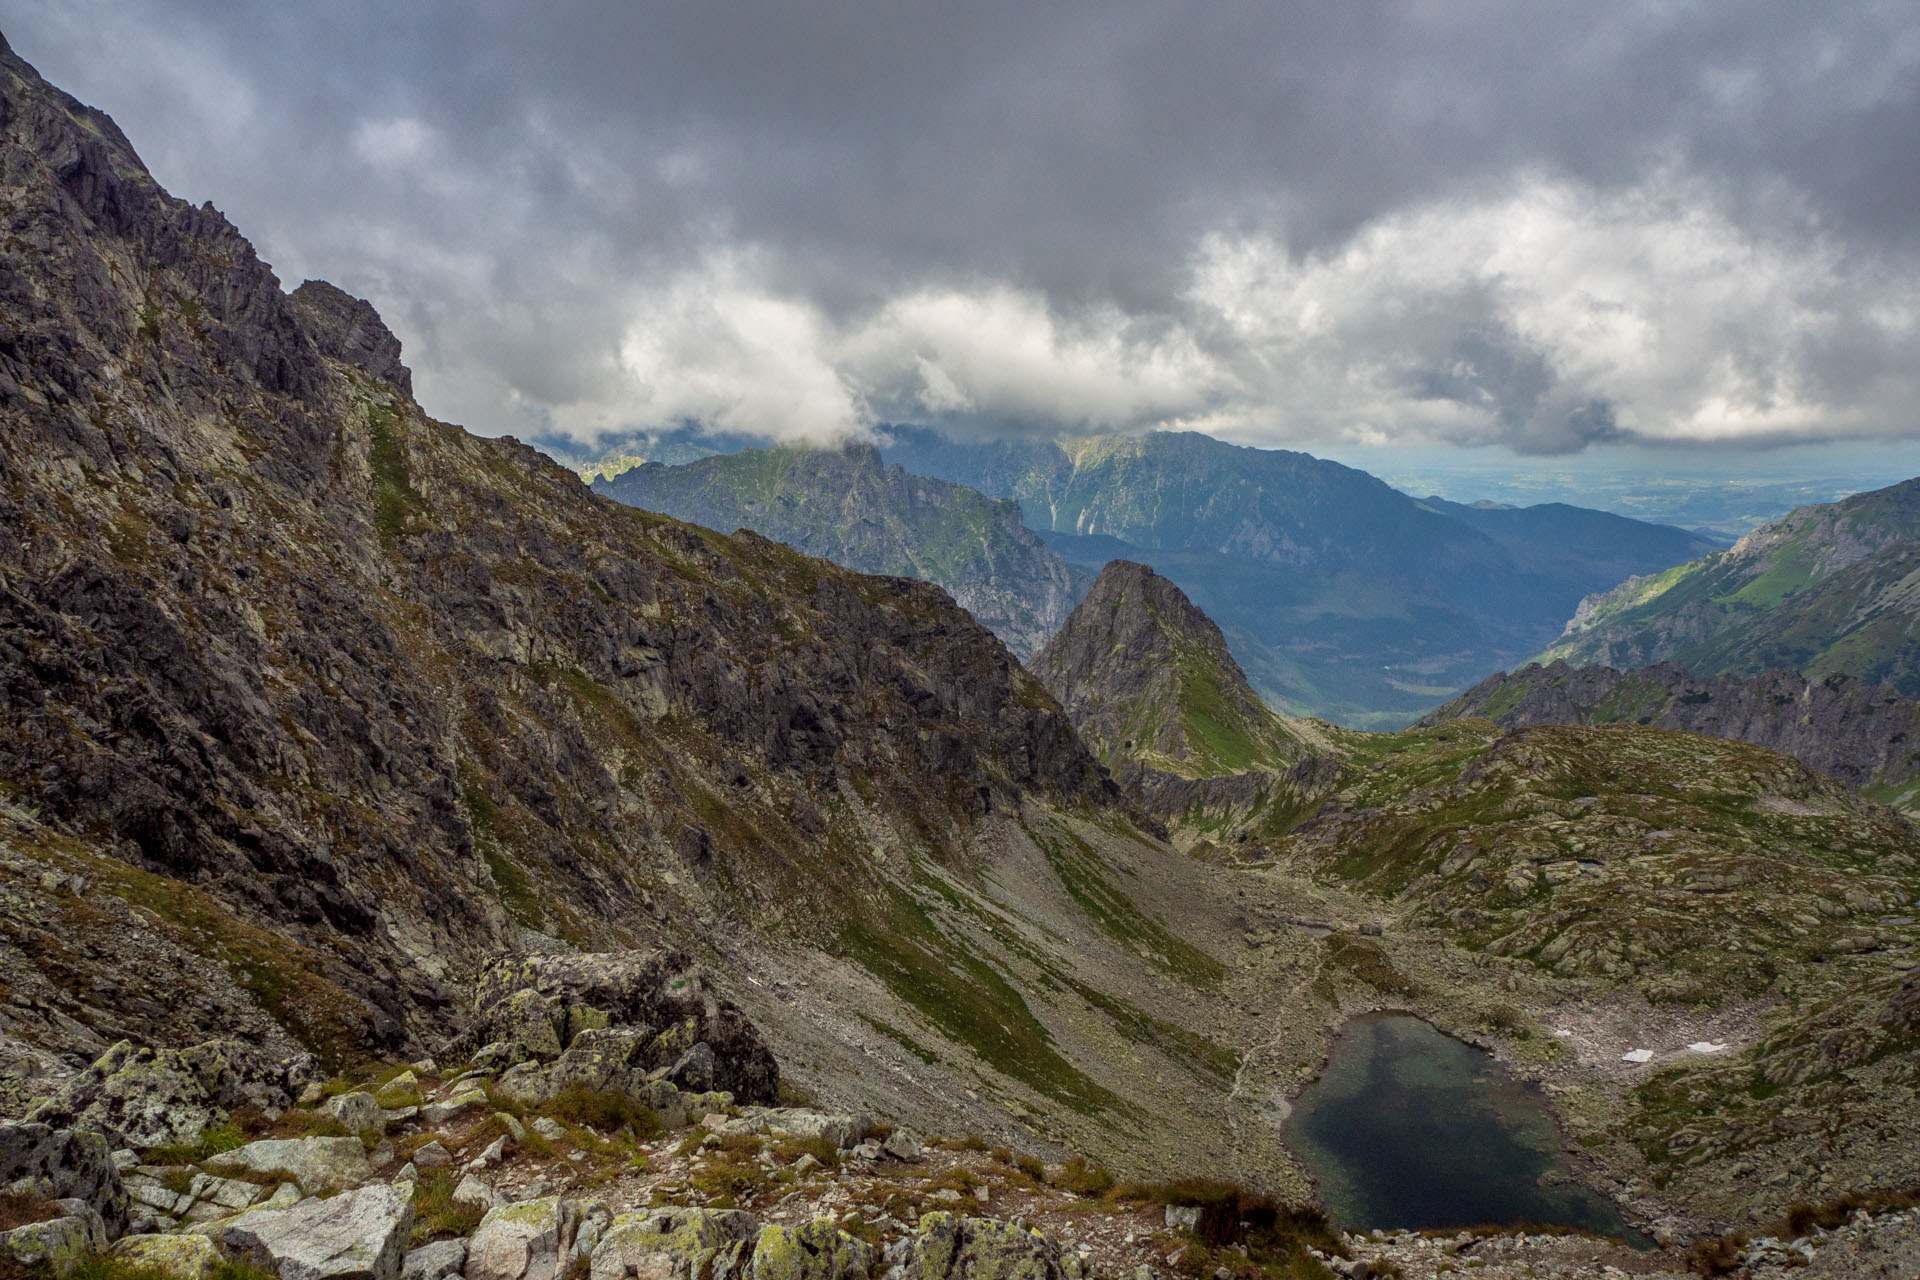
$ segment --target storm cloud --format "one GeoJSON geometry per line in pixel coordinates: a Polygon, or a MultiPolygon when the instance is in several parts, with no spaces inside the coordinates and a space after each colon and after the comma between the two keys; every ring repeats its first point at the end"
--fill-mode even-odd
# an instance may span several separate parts
{"type": "Polygon", "coordinates": [[[113,114],[172,191],[222,207],[289,281],[319,275],[373,300],[403,340],[429,410],[487,433],[597,435],[690,422],[768,436],[825,438],[896,420],[996,433],[1192,427],[1247,443],[1448,442],[1560,454],[1611,441],[1754,444],[1920,434],[1920,17],[1910,5],[1486,3],[803,5],[236,4],[189,0],[13,0],[5,34],[51,80],[113,114]]]}

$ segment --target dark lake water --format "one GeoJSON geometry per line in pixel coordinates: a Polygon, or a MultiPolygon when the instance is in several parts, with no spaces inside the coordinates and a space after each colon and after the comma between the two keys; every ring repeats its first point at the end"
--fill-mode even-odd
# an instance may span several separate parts
{"type": "Polygon", "coordinates": [[[1370,1015],[1352,1021],[1337,1035],[1325,1073],[1297,1100],[1284,1134],[1318,1181],[1335,1222],[1348,1229],[1395,1228],[1428,1229],[1522,1222],[1575,1227],[1649,1246],[1652,1242],[1628,1226],[1610,1202],[1583,1187],[1542,1184],[1541,1177],[1564,1167],[1557,1127],[1539,1091],[1511,1077],[1488,1055],[1406,1015],[1370,1015]]]}

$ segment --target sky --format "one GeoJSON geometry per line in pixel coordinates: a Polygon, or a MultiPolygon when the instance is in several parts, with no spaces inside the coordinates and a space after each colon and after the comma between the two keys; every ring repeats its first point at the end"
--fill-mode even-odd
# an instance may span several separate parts
{"type": "Polygon", "coordinates": [[[1193,428],[1243,443],[1365,457],[1400,449],[1452,449],[1477,458],[1638,456],[1668,448],[1732,459],[1786,446],[1920,441],[1920,5],[1905,3],[1558,3],[1530,0],[903,5],[896,3],[245,3],[240,0],[0,0],[0,32],[50,80],[115,117],[164,186],[224,210],[289,284],[319,276],[373,301],[402,341],[428,411],[487,434],[595,438],[688,423],[776,438],[828,439],[903,420],[981,436],[1193,428]]]}

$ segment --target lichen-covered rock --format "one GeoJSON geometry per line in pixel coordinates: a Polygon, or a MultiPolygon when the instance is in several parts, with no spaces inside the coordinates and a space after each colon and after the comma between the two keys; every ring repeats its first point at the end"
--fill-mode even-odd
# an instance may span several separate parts
{"type": "Polygon", "coordinates": [[[242,1171],[257,1175],[278,1173],[293,1180],[310,1196],[356,1186],[371,1178],[373,1170],[364,1145],[359,1137],[307,1137],[294,1139],[273,1139],[258,1141],[212,1156],[204,1163],[212,1170],[242,1171]]]}
{"type": "Polygon", "coordinates": [[[491,1186],[470,1172],[463,1177],[452,1193],[451,1200],[456,1207],[473,1207],[484,1213],[495,1207],[499,1201],[499,1196],[491,1186]]]}
{"type": "Polygon", "coordinates": [[[422,1107],[419,1114],[423,1124],[429,1127],[437,1128],[476,1108],[484,1106],[488,1100],[484,1091],[473,1089],[461,1092],[443,1101],[429,1103],[422,1107]]]}
{"type": "Polygon", "coordinates": [[[124,1237],[113,1246],[113,1254],[134,1267],[156,1271],[174,1280],[206,1280],[222,1260],[222,1254],[209,1237],[199,1234],[141,1234],[124,1237]]]}
{"type": "Polygon", "coordinates": [[[801,1140],[824,1139],[840,1150],[850,1149],[862,1142],[873,1129],[872,1117],[866,1113],[828,1113],[806,1108],[767,1108],[751,1107],[744,1110],[742,1115],[727,1122],[722,1132],[784,1135],[801,1140]]]}
{"type": "Polygon", "coordinates": [[[830,1219],[817,1219],[796,1228],[778,1224],[766,1226],[758,1236],[750,1268],[751,1280],[868,1280],[878,1255],[870,1245],[840,1230],[830,1219]]]}
{"type": "Polygon", "coordinates": [[[728,1280],[742,1275],[761,1229],[753,1215],[737,1210],[663,1208],[618,1215],[590,1254],[590,1280],[728,1280]]]}
{"type": "Polygon", "coordinates": [[[634,1078],[636,1064],[640,1064],[648,1036],[646,1028],[622,1027],[588,1027],[577,1033],[550,1069],[550,1078],[556,1090],[577,1087],[605,1091],[632,1092],[638,1082],[634,1078]]]}
{"type": "Polygon", "coordinates": [[[924,1215],[917,1232],[903,1253],[901,1280],[1081,1280],[1085,1270],[1078,1257],[1038,1230],[1022,1228],[998,1219],[961,1218],[942,1211],[924,1215]]]}
{"type": "MultiPolygon", "coordinates": [[[[778,1067],[755,1028],[736,1007],[713,992],[681,953],[669,950],[652,952],[526,954],[497,962],[477,983],[473,1019],[461,1042],[472,1047],[501,1041],[525,1051],[525,1056],[550,1061],[572,1046],[560,1041],[614,1028],[661,1028],[629,1064],[655,1071],[672,1071],[697,1044],[705,1043],[708,1052],[683,1065],[685,1072],[703,1076],[691,1088],[731,1091],[744,1102],[771,1103],[777,1093],[778,1067]]],[[[589,1040],[589,1048],[605,1048],[612,1040],[589,1040]]]]}
{"type": "Polygon", "coordinates": [[[141,1049],[124,1040],[64,1085],[60,1092],[34,1109],[27,1119],[59,1127],[85,1127],[101,1130],[122,1146],[140,1147],[193,1141],[207,1128],[225,1121],[230,1108],[243,1104],[283,1107],[290,1105],[317,1071],[311,1055],[280,1059],[238,1041],[212,1041],[180,1050],[141,1049]]]}
{"type": "Polygon", "coordinates": [[[537,1105],[550,1099],[555,1091],[548,1069],[532,1061],[516,1064],[502,1074],[496,1085],[496,1092],[523,1105],[537,1105]]]}
{"type": "Polygon", "coordinates": [[[566,1024],[566,1006],[559,1001],[536,990],[522,989],[513,992],[488,1011],[489,1038],[508,1043],[518,1056],[547,1060],[557,1057],[563,1048],[562,1037],[566,1024]]]}
{"type": "Polygon", "coordinates": [[[711,1048],[703,1041],[699,1041],[681,1055],[669,1066],[664,1069],[663,1078],[686,1092],[705,1092],[715,1088],[718,1074],[718,1062],[711,1048]]]}
{"type": "Polygon", "coordinates": [[[459,1239],[432,1242],[407,1251],[402,1263],[401,1280],[445,1280],[449,1277],[459,1275],[464,1267],[467,1254],[467,1241],[459,1239]]]}
{"type": "Polygon", "coordinates": [[[578,1221],[578,1206],[573,1202],[552,1196],[493,1207],[489,1210],[470,1239],[464,1273],[465,1280],[557,1280],[570,1249],[578,1221]]]}
{"type": "Polygon", "coordinates": [[[403,1252],[414,1221],[410,1190],[400,1187],[373,1184],[326,1199],[311,1199],[284,1209],[255,1209],[210,1229],[209,1234],[223,1253],[279,1275],[280,1280],[398,1280],[403,1252]]]}
{"type": "Polygon", "coordinates": [[[387,1122],[387,1114],[372,1094],[365,1091],[353,1091],[330,1098],[320,1108],[321,1113],[337,1119],[351,1131],[358,1132],[368,1129],[383,1130],[387,1122]]]}
{"type": "Polygon", "coordinates": [[[80,1200],[67,1200],[61,1206],[72,1211],[62,1216],[20,1226],[0,1234],[0,1256],[30,1267],[45,1267],[58,1277],[68,1275],[86,1258],[106,1248],[109,1242],[106,1226],[97,1212],[80,1200]]]}
{"type": "Polygon", "coordinates": [[[87,1202],[115,1235],[125,1229],[129,1202],[107,1138],[99,1133],[56,1128],[42,1123],[0,1124],[0,1188],[53,1200],[76,1198],[87,1202]]]}

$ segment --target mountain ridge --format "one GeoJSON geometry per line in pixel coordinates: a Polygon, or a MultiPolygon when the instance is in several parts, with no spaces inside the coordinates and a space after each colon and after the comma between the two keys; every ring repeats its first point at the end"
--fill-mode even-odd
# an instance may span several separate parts
{"type": "Polygon", "coordinates": [[[1624,573],[1666,567],[1712,548],[1691,534],[1576,508],[1523,509],[1512,515],[1417,501],[1366,473],[1306,454],[1231,445],[1197,433],[966,444],[928,429],[894,426],[880,432],[882,455],[907,467],[1018,500],[1028,524],[1072,562],[1096,571],[1108,558],[1149,560],[1201,606],[1221,628],[1256,687],[1281,711],[1326,717],[1359,728],[1398,727],[1432,706],[1432,701],[1515,661],[1551,638],[1583,596],[1618,582],[1624,573]]]}
{"type": "Polygon", "coordinates": [[[1095,755],[1114,770],[1124,761],[1183,777],[1203,777],[1290,766],[1316,737],[1268,709],[1254,692],[1216,625],[1173,584],[1144,564],[1112,560],[1059,631],[1034,658],[1030,668],[1059,701],[1095,755]]]}
{"type": "Polygon", "coordinates": [[[1422,719],[1416,727],[1429,727],[1468,716],[1482,716],[1508,728],[1539,724],[1643,724],[1750,743],[1789,755],[1817,771],[1901,807],[1913,808],[1920,767],[1920,706],[1891,689],[1838,674],[1813,681],[1793,671],[1773,671],[1746,678],[1723,675],[1699,679],[1674,662],[1624,673],[1607,667],[1574,668],[1558,658],[1548,665],[1533,664],[1513,673],[1498,673],[1422,719]]]}
{"type": "Polygon", "coordinates": [[[1611,590],[1584,599],[1557,640],[1535,659],[1628,669],[1675,661],[1697,675],[1757,675],[1770,668],[1791,668],[1814,678],[1838,673],[1891,684],[1908,698],[1920,697],[1920,663],[1914,641],[1920,630],[1920,478],[1832,503],[1799,508],[1784,519],[1757,527],[1734,546],[1655,575],[1630,578],[1611,590]]]}
{"type": "Polygon", "coordinates": [[[862,572],[914,577],[939,584],[1024,660],[1032,656],[1064,619],[1089,582],[1023,525],[1017,504],[987,498],[966,487],[912,475],[896,465],[886,467],[874,445],[853,442],[834,449],[795,445],[717,455],[677,465],[646,462],[592,482],[596,494],[723,531],[743,527],[862,572]]]}

